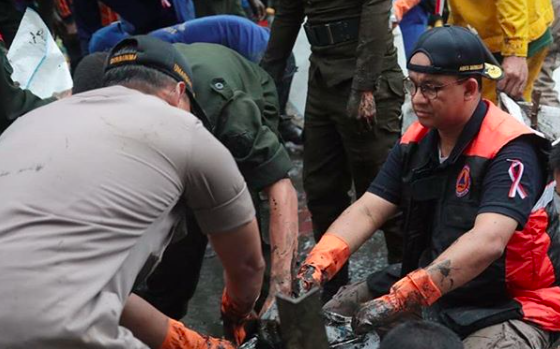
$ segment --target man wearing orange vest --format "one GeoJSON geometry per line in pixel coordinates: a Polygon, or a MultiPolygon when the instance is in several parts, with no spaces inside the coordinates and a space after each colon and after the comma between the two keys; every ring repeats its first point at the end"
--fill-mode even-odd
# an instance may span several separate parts
{"type": "Polygon", "coordinates": [[[420,315],[445,325],[461,336],[466,348],[549,348],[560,328],[560,235],[553,199],[554,184],[546,185],[544,152],[549,144],[529,128],[481,97],[481,77],[498,81],[503,75],[501,67],[490,64],[492,60],[478,37],[462,27],[442,27],[430,30],[422,35],[407,64],[410,76],[406,82],[418,120],[406,132],[392,151],[382,169],[366,193],[334,222],[303,264],[298,275],[300,287],[304,292],[327,281],[357,249],[390,217],[400,208],[403,212],[404,259],[402,265],[393,265],[368,277],[366,281],[347,287],[325,305],[325,309],[353,317],[353,328],[358,333],[388,327],[407,316],[420,315]]]}

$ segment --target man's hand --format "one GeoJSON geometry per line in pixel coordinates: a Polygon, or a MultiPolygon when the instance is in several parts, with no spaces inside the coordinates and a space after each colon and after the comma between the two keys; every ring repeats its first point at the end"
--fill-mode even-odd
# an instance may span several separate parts
{"type": "Polygon", "coordinates": [[[196,332],[189,329],[182,323],[173,319],[169,319],[169,329],[165,340],[158,349],[182,349],[186,348],[193,349],[234,349],[235,347],[232,343],[224,339],[201,335],[196,332]]]}
{"type": "Polygon", "coordinates": [[[368,131],[372,130],[376,123],[376,105],[373,91],[360,91],[352,89],[349,98],[347,106],[347,112],[349,117],[356,120],[359,131],[368,131]]]}
{"type": "Polygon", "coordinates": [[[251,307],[251,309],[243,309],[231,299],[226,289],[225,288],[222,295],[221,310],[221,314],[223,322],[224,335],[226,339],[230,340],[238,346],[244,342],[246,335],[245,325],[248,321],[258,318],[251,307]]]}
{"type": "Polygon", "coordinates": [[[397,282],[392,286],[390,292],[386,295],[365,303],[360,308],[354,316],[352,320],[352,328],[358,334],[362,334],[376,328],[390,324],[402,315],[413,312],[423,306],[429,306],[442,296],[441,291],[435,284],[426,270],[422,269],[418,269],[397,282]]]}
{"type": "Polygon", "coordinates": [[[515,99],[520,99],[526,86],[528,77],[528,69],[526,57],[509,56],[504,58],[502,65],[504,72],[504,78],[500,81],[499,81],[497,86],[499,90],[504,92],[511,97],[515,99]]]}
{"type": "Polygon", "coordinates": [[[72,95],[72,89],[67,89],[69,90],[60,91],[62,92],[57,92],[53,93],[52,97],[56,98],[57,99],[61,99],[69,97],[73,96],[72,95]]]}
{"type": "Polygon", "coordinates": [[[324,283],[332,278],[342,267],[350,257],[350,249],[348,243],[338,236],[332,233],[326,233],[308,255],[301,267],[296,277],[296,285],[295,296],[300,296],[308,292],[315,287],[319,287],[324,283]]]}
{"type": "Polygon", "coordinates": [[[305,294],[315,287],[322,287],[320,286],[329,279],[323,274],[321,270],[310,264],[304,264],[300,269],[296,277],[296,290],[294,290],[294,296],[298,297],[305,294]]]}
{"type": "Polygon", "coordinates": [[[391,323],[398,319],[401,313],[399,310],[398,303],[394,298],[388,295],[372,300],[363,304],[352,318],[352,325],[353,331],[357,334],[364,334],[376,328],[382,327],[391,323]]]}
{"type": "Polygon", "coordinates": [[[250,0],[250,5],[256,16],[259,21],[263,20],[266,16],[266,8],[264,4],[259,0],[250,0]]]}
{"type": "Polygon", "coordinates": [[[150,348],[169,349],[180,349],[184,348],[195,349],[234,349],[235,347],[232,343],[223,339],[206,336],[198,333],[188,328],[180,322],[169,318],[162,313],[146,301],[132,293],[127,300],[121,315],[120,321],[120,325],[126,328],[132,332],[134,336],[144,343],[150,348]]]}

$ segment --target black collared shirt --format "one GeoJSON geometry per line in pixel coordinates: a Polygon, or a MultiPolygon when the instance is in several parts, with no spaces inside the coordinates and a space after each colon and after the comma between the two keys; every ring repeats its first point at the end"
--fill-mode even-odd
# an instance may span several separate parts
{"type": "MultiPolygon", "coordinates": [[[[512,141],[503,147],[490,163],[483,181],[483,194],[478,213],[497,213],[505,215],[514,219],[518,222],[520,227],[524,226],[532,208],[538,199],[544,188],[544,172],[538,158],[536,146],[528,138],[522,137],[512,141]],[[512,183],[509,172],[512,159],[519,160],[525,166],[520,182],[528,196],[523,200],[518,194],[513,199],[508,196],[512,183]]],[[[401,196],[402,158],[400,145],[398,143],[392,150],[378,175],[372,183],[368,191],[392,203],[399,205],[401,196]]],[[[488,108],[487,103],[481,101],[463,130],[456,145],[447,160],[440,165],[455,162],[478,132],[488,108]]],[[[439,137],[436,130],[431,130],[426,137],[430,137],[429,141],[432,145],[431,161],[439,161],[439,151],[438,147],[439,137]]]]}

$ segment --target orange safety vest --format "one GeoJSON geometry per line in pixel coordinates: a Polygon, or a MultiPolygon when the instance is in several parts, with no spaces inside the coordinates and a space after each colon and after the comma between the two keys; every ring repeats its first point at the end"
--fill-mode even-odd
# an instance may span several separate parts
{"type": "MultiPolygon", "coordinates": [[[[531,137],[543,151],[547,143],[529,128],[498,108],[490,102],[486,101],[488,109],[478,128],[464,144],[461,152],[442,164],[435,165],[426,160],[437,145],[434,135],[436,131],[425,128],[417,122],[410,127],[402,137],[400,144],[403,161],[403,194],[401,204],[405,219],[404,224],[405,248],[402,274],[405,274],[419,267],[425,267],[462,235],[473,228],[482,196],[482,186],[489,163],[507,143],[522,136],[531,137]]],[[[479,329],[511,319],[523,319],[551,331],[560,331],[560,235],[558,215],[553,202],[554,183],[550,183],[533,209],[523,229],[516,232],[508,243],[505,253],[477,277],[461,287],[445,295],[431,309],[439,320],[459,334],[465,336],[479,329]]]]}

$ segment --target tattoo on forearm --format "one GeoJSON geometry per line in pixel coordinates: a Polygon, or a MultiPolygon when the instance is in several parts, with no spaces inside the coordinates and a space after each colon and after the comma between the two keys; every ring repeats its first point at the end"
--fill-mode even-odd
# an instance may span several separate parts
{"type": "Polygon", "coordinates": [[[440,281],[441,285],[449,288],[447,289],[452,289],[454,284],[454,280],[452,276],[452,270],[457,268],[452,268],[450,260],[447,259],[437,263],[433,263],[428,266],[427,271],[431,274],[435,273],[440,276],[440,281]]]}

